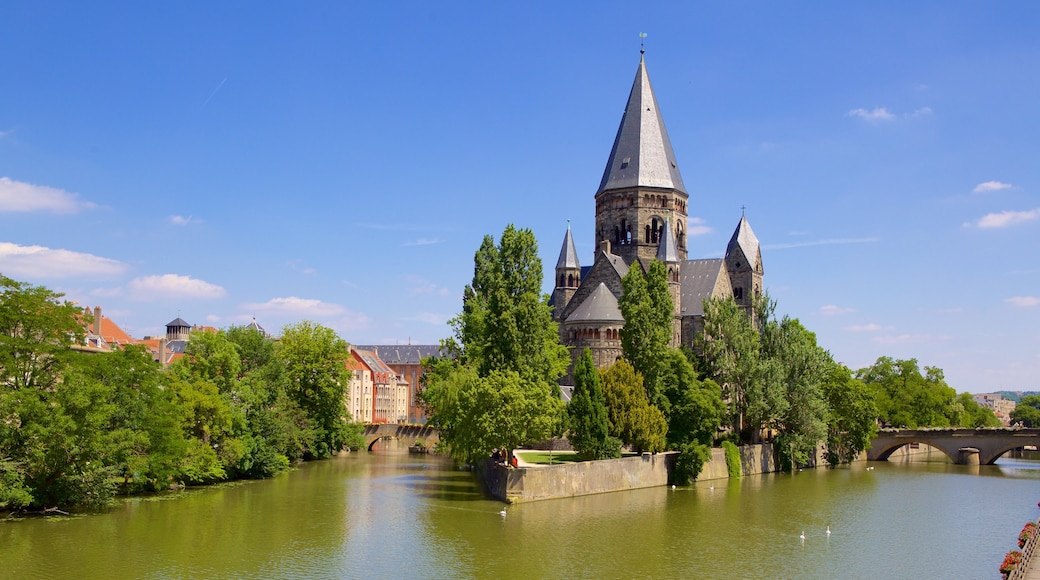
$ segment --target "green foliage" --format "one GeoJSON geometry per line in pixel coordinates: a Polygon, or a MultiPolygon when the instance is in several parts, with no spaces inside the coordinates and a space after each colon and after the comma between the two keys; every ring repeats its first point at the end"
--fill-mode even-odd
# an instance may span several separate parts
{"type": "Polygon", "coordinates": [[[591,350],[586,348],[576,363],[574,373],[575,386],[571,400],[567,407],[569,418],[570,441],[580,457],[584,460],[594,460],[620,457],[620,441],[610,436],[605,397],[600,386],[599,376],[594,366],[591,350]]]}
{"type": "Polygon", "coordinates": [[[915,428],[920,427],[945,427],[956,426],[964,407],[956,402],[956,391],[947,385],[941,369],[926,366],[922,375],[916,359],[896,360],[889,357],[880,357],[872,366],[858,370],[856,376],[869,386],[874,392],[881,421],[895,427],[915,428]]]}
{"type": "Polygon", "coordinates": [[[959,393],[951,405],[951,424],[958,427],[975,428],[985,428],[1002,427],[1002,422],[996,416],[992,410],[979,404],[969,392],[959,393]]]}
{"type": "Polygon", "coordinates": [[[742,475],[742,467],[740,454],[737,445],[730,441],[724,441],[722,444],[725,456],[728,474],[730,478],[740,478],[742,475]]]}
{"type": "Polygon", "coordinates": [[[432,411],[429,422],[440,429],[440,444],[457,461],[474,464],[486,458],[497,448],[510,450],[551,437],[559,425],[564,410],[562,401],[542,385],[523,378],[518,373],[494,371],[489,377],[481,377],[475,369],[446,360],[436,362],[428,372],[433,375],[421,393],[422,401],[432,411]]]}
{"type": "Polygon", "coordinates": [[[833,365],[830,370],[829,378],[822,386],[830,411],[827,422],[826,455],[828,463],[833,466],[852,462],[868,446],[878,430],[876,420],[878,414],[873,391],[860,380],[853,378],[850,370],[840,365],[833,365]]]}
{"type": "Polygon", "coordinates": [[[533,232],[510,225],[505,230],[498,245],[488,235],[474,256],[474,280],[464,291],[462,312],[450,322],[455,335],[443,344],[452,358],[430,362],[422,391],[416,396],[429,413],[429,422],[440,428],[440,448],[446,448],[455,459],[472,463],[487,457],[494,448],[511,449],[545,439],[561,432],[565,413],[556,382],[565,373],[570,360],[566,347],[559,343],[557,326],[552,319],[546,296],[541,294],[542,269],[533,232]]]}
{"type": "Polygon", "coordinates": [[[632,445],[637,451],[653,452],[664,451],[666,442],[667,421],[662,411],[649,403],[643,383],[643,377],[623,358],[601,373],[601,382],[606,402],[608,416],[612,435],[618,437],[623,443],[632,445]]]}
{"type": "Polygon", "coordinates": [[[704,329],[697,339],[697,347],[702,356],[706,373],[721,385],[723,396],[728,405],[728,416],[733,432],[742,435],[752,429],[757,432],[757,425],[748,425],[747,416],[749,404],[749,395],[754,393],[762,372],[758,332],[752,320],[732,298],[722,299],[705,299],[704,304],[704,329]]]}
{"type": "Polygon", "coordinates": [[[306,414],[309,426],[313,432],[313,439],[304,454],[317,458],[328,457],[343,449],[361,429],[344,418],[344,396],[349,377],[345,364],[349,351],[348,345],[331,329],[309,321],[304,321],[285,327],[277,352],[284,362],[287,394],[306,414]]]}
{"type": "Polygon", "coordinates": [[[672,474],[673,482],[678,485],[687,485],[697,478],[702,470],[705,463],[711,460],[711,447],[694,441],[683,444],[680,448],[672,474]]]}
{"type": "Polygon", "coordinates": [[[559,341],[557,325],[553,322],[547,295],[541,295],[542,267],[533,233],[527,229],[518,229],[509,224],[497,245],[491,236],[486,235],[474,258],[474,275],[472,283],[464,289],[462,313],[450,321],[455,336],[446,345],[462,364],[474,367],[482,377],[497,371],[517,372],[526,380],[550,385],[565,373],[570,362],[567,350],[559,341]]]}
{"type": "Polygon", "coordinates": [[[1012,421],[1016,423],[1022,423],[1023,426],[1033,428],[1040,427],[1040,396],[1034,395],[1027,395],[1022,398],[1011,415],[1012,421]]]}
{"type": "Polygon", "coordinates": [[[667,439],[671,448],[677,448],[684,443],[695,441],[710,446],[725,414],[725,406],[721,398],[721,389],[712,379],[699,380],[693,367],[686,355],[677,349],[668,349],[663,356],[663,370],[661,378],[669,404],[667,439]]]}
{"type": "Polygon", "coordinates": [[[63,294],[53,292],[46,288],[15,281],[0,274],[0,385],[12,390],[31,389],[43,390],[52,388],[58,382],[72,355],[70,345],[83,343],[84,329],[76,316],[83,316],[82,311],[71,302],[61,300],[63,294]]]}
{"type": "Polygon", "coordinates": [[[617,302],[625,321],[620,336],[624,356],[644,378],[644,384],[650,402],[668,414],[669,402],[664,393],[663,377],[665,362],[665,354],[669,349],[673,319],[674,304],[669,289],[666,269],[663,263],[653,260],[645,276],[639,266],[634,263],[622,280],[623,293],[617,302]]]}

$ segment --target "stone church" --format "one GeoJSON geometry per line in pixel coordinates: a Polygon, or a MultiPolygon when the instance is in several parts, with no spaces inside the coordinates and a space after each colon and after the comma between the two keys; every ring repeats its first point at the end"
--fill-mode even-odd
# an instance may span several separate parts
{"type": "Polygon", "coordinates": [[[642,54],[624,113],[595,197],[596,206],[595,231],[596,251],[592,266],[580,265],[569,225],[555,269],[555,287],[550,301],[563,343],[570,348],[573,360],[587,347],[591,349],[597,367],[609,366],[622,356],[620,331],[624,323],[617,301],[622,292],[622,277],[632,268],[642,268],[644,273],[653,259],[665,263],[674,304],[672,346],[692,346],[694,337],[703,329],[703,299],[730,296],[750,312],[752,297],[762,292],[763,270],[760,243],[742,214],[722,259],[687,259],[689,239],[687,235],[688,196],[646,69],[642,54]]]}

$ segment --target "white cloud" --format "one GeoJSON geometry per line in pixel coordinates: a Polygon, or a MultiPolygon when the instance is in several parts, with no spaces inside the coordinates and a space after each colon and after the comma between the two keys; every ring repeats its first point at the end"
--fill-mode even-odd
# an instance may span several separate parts
{"type": "Polygon", "coordinates": [[[242,305],[241,309],[258,312],[308,317],[318,317],[337,316],[348,312],[343,306],[332,303],[328,303],[315,299],[307,299],[291,296],[274,298],[264,303],[251,303],[242,305]]]}
{"type": "Polygon", "coordinates": [[[436,238],[420,238],[413,241],[405,242],[400,245],[404,247],[419,246],[433,245],[443,243],[443,240],[435,237],[436,238]]]}
{"type": "Polygon", "coordinates": [[[1011,188],[1012,184],[1005,183],[998,181],[989,181],[980,183],[973,189],[973,193],[986,193],[1011,188]]]}
{"type": "Polygon", "coordinates": [[[848,238],[824,239],[812,241],[774,244],[768,244],[763,246],[764,249],[771,250],[786,249],[826,245],[858,244],[859,243],[873,243],[878,242],[882,239],[878,237],[865,237],[863,238],[848,238]]]}
{"type": "Polygon", "coordinates": [[[128,288],[135,299],[147,301],[163,298],[216,299],[226,295],[225,289],[220,286],[187,276],[172,274],[163,274],[136,278],[130,281],[128,288]]]}
{"type": "Polygon", "coordinates": [[[121,274],[127,269],[127,265],[119,261],[88,254],[62,249],[53,249],[41,246],[23,246],[6,242],[0,242],[0,271],[9,276],[31,278],[64,278],[80,276],[109,276],[121,274]]]}
{"type": "Polygon", "coordinates": [[[916,109],[910,113],[904,114],[904,117],[910,118],[928,115],[932,114],[934,112],[930,107],[926,106],[916,109]]]}
{"type": "Polygon", "coordinates": [[[1031,296],[1016,296],[1004,300],[1004,302],[1012,305],[1016,307],[1033,307],[1040,306],[1040,298],[1031,296]]]}
{"type": "Polygon", "coordinates": [[[844,327],[843,330],[850,332],[873,332],[886,331],[890,332],[894,330],[894,327],[890,326],[884,327],[874,323],[869,323],[864,325],[853,325],[844,327]]]}
{"type": "Polygon", "coordinates": [[[712,232],[714,230],[709,226],[707,226],[705,221],[703,218],[695,217],[690,217],[687,221],[687,236],[695,236],[704,235],[712,232]]]}
{"type": "Polygon", "coordinates": [[[44,211],[55,213],[76,213],[84,209],[94,208],[95,204],[78,200],[78,194],[67,192],[61,189],[15,181],[7,177],[0,177],[0,212],[21,212],[44,211]]]}
{"type": "Polygon", "coordinates": [[[183,226],[188,224],[192,221],[192,216],[185,217],[180,215],[173,215],[168,218],[171,224],[179,226],[183,226]]]}
{"type": "Polygon", "coordinates": [[[849,116],[858,117],[870,122],[890,121],[895,119],[895,115],[890,112],[884,107],[876,107],[872,110],[869,110],[861,108],[851,110],[846,114],[849,116]]]}
{"type": "Polygon", "coordinates": [[[1006,211],[998,213],[991,213],[984,216],[973,224],[969,223],[964,223],[965,227],[970,227],[973,225],[978,228],[983,229],[1001,228],[1008,227],[1031,221],[1040,218],[1040,208],[1024,211],[1006,211]]]}
{"type": "Polygon", "coordinates": [[[819,311],[821,315],[829,316],[845,314],[850,313],[856,311],[852,308],[844,307],[840,307],[836,305],[825,305],[820,307],[819,311]]]}

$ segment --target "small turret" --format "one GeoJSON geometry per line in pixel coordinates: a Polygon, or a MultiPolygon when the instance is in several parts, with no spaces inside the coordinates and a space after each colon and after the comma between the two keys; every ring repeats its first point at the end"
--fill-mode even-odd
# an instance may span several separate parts
{"type": "Polygon", "coordinates": [[[743,307],[750,313],[752,309],[754,298],[761,295],[763,288],[763,280],[764,272],[759,241],[751,229],[746,218],[743,214],[737,227],[727,247],[725,258],[726,265],[733,289],[733,294],[737,304],[743,307]]]}
{"type": "Polygon", "coordinates": [[[581,283],[581,269],[571,231],[569,222],[555,271],[555,287],[553,295],[554,318],[559,318],[581,283]]]}

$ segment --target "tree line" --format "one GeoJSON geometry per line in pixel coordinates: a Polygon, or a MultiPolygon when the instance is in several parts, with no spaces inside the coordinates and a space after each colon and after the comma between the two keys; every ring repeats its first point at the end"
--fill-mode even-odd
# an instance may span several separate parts
{"type": "Polygon", "coordinates": [[[756,296],[752,308],[739,307],[732,297],[705,300],[704,328],[692,350],[670,347],[674,308],[664,264],[653,260],[645,271],[634,263],[622,280],[623,292],[618,303],[625,322],[620,334],[623,357],[607,368],[595,369],[590,351],[581,352],[573,366],[574,392],[566,408],[557,394],[557,380],[565,373],[571,358],[561,343],[546,295],[541,294],[542,268],[532,232],[509,225],[498,242],[487,235],[475,255],[473,282],[464,289],[462,312],[451,321],[454,335],[443,343],[450,356],[430,361],[420,397],[433,424],[441,428],[441,444],[459,461],[476,463],[496,448],[510,449],[566,433],[578,454],[590,460],[617,457],[623,444],[637,451],[680,450],[676,472],[680,481],[695,477],[710,456],[710,447],[723,441],[747,444],[772,439],[784,468],[806,463],[820,442],[830,464],[848,463],[869,445],[879,423],[897,426],[999,426],[997,418],[965,392],[959,395],[944,382],[941,369],[926,367],[923,375],[916,360],[878,359],[874,365],[854,372],[838,363],[797,319],[775,315],[776,305],[768,296],[756,296]]]}
{"type": "Polygon", "coordinates": [[[31,511],[58,509],[94,509],[106,505],[115,494],[163,490],[172,486],[199,485],[243,478],[266,478],[289,469],[297,461],[326,458],[343,448],[362,446],[361,427],[345,418],[344,393],[350,377],[345,364],[349,346],[330,329],[307,321],[287,326],[277,342],[245,326],[192,334],[183,356],[165,370],[142,345],[131,345],[107,353],[91,353],[74,347],[82,344],[89,315],[58,292],[0,276],[0,509],[31,511]]]}

